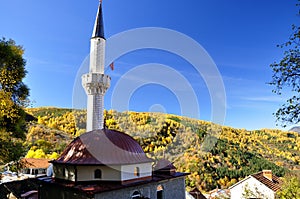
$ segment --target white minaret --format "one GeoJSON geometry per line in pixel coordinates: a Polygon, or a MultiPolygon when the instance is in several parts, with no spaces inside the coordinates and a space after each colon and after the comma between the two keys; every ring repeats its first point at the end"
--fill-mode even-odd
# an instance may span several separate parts
{"type": "Polygon", "coordinates": [[[110,86],[110,77],[104,74],[105,54],[105,42],[103,21],[102,12],[102,4],[100,0],[100,2],[91,40],[90,55],[90,69],[89,73],[82,76],[82,85],[86,91],[87,97],[87,121],[86,130],[89,131],[100,129],[102,129],[104,125],[103,110],[104,112],[104,97],[105,93],[110,86]]]}

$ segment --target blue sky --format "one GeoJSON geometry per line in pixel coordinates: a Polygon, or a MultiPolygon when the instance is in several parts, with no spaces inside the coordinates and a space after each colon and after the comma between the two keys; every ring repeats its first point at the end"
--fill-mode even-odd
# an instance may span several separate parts
{"type": "MultiPolygon", "coordinates": [[[[275,126],[275,119],[272,114],[283,103],[285,98],[276,95],[271,92],[272,88],[265,83],[271,80],[271,71],[269,65],[282,57],[283,50],[275,46],[285,42],[291,33],[291,25],[299,23],[299,19],[297,15],[296,0],[218,0],[162,1],[156,0],[148,1],[132,0],[128,1],[114,0],[103,0],[103,7],[105,26],[105,34],[107,38],[126,30],[143,27],[160,27],[175,30],[192,38],[204,47],[216,64],[224,81],[227,99],[227,112],[225,120],[225,125],[241,128],[251,129],[270,128],[281,128],[275,126]]],[[[31,90],[31,98],[34,107],[45,106],[72,107],[72,94],[77,72],[83,61],[89,53],[89,41],[92,31],[98,4],[98,0],[80,1],[63,0],[42,1],[30,0],[23,1],[15,0],[0,0],[0,36],[13,39],[19,44],[24,46],[28,73],[25,81],[31,90]]],[[[112,89],[121,76],[138,65],[149,63],[159,63],[167,65],[180,72],[185,78],[189,80],[199,100],[200,114],[199,118],[205,120],[211,120],[211,105],[209,93],[203,80],[185,60],[173,54],[163,51],[147,49],[130,53],[115,61],[115,71],[107,71],[112,78],[112,89]]],[[[138,89],[131,97],[129,109],[136,111],[163,110],[170,113],[180,114],[180,105],[171,90],[155,84],[150,84],[138,89]]],[[[105,99],[105,107],[111,109],[111,103],[112,90],[109,90],[105,99]]]]}

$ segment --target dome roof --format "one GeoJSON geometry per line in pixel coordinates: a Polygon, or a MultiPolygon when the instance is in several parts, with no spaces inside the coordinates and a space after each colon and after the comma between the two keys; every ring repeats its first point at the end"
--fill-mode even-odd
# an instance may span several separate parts
{"type": "Polygon", "coordinates": [[[106,129],[96,130],[85,133],[73,140],[66,148],[63,152],[61,156],[56,160],[52,161],[52,163],[68,164],[77,165],[112,165],[131,164],[140,163],[153,162],[153,160],[147,157],[140,145],[130,136],[124,133],[118,131],[106,129]]]}

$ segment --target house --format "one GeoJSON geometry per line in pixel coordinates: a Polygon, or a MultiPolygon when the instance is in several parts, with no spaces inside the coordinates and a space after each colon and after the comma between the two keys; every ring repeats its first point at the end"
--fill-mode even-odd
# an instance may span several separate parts
{"type": "Polygon", "coordinates": [[[9,166],[14,163],[10,163],[7,167],[8,171],[2,172],[0,180],[0,198],[12,198],[33,199],[38,198],[38,186],[35,179],[37,177],[44,176],[46,175],[46,171],[49,165],[48,159],[39,159],[27,158],[23,158],[18,162],[23,168],[20,173],[13,172],[9,171],[9,166]]]}
{"type": "Polygon", "coordinates": [[[20,160],[20,164],[21,162],[23,169],[22,167],[21,173],[30,176],[39,176],[46,175],[47,168],[49,167],[50,163],[49,164],[49,159],[42,159],[28,158],[24,158],[20,160]]]}
{"type": "Polygon", "coordinates": [[[273,174],[271,170],[264,170],[262,171],[251,175],[233,185],[228,189],[230,189],[231,199],[239,199],[254,198],[275,199],[276,193],[281,187],[282,182],[279,177],[273,174]]]}

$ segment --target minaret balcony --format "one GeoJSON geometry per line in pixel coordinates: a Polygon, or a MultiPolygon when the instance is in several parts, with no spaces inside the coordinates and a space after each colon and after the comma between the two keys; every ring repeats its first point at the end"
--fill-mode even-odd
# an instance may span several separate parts
{"type": "Polygon", "coordinates": [[[95,95],[100,94],[104,95],[107,90],[110,86],[110,82],[111,78],[107,75],[99,73],[87,73],[89,74],[84,74],[82,77],[82,84],[86,91],[87,95],[95,95]]]}

